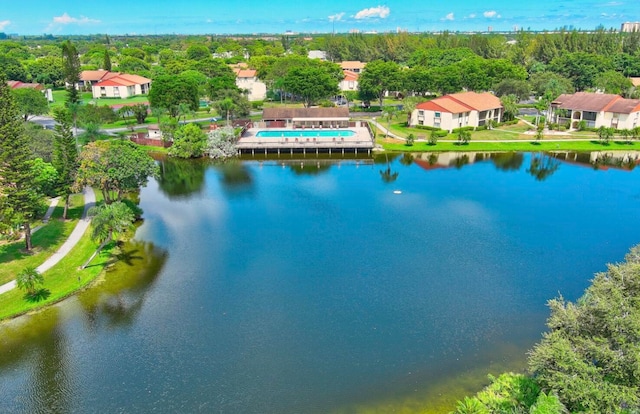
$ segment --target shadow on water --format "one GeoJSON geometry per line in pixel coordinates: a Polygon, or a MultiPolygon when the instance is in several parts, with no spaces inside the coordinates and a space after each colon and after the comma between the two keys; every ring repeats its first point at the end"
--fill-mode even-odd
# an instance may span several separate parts
{"type": "Polygon", "coordinates": [[[250,195],[254,190],[253,177],[249,169],[246,164],[236,159],[233,159],[228,161],[213,164],[213,168],[220,173],[220,182],[222,190],[228,195],[250,195]]]}
{"type": "Polygon", "coordinates": [[[209,165],[209,160],[205,159],[191,160],[187,160],[170,157],[165,157],[158,160],[160,168],[160,174],[158,180],[160,190],[171,199],[177,199],[186,198],[199,193],[203,190],[205,182],[205,174],[206,170],[209,165]]]}
{"type": "Polygon", "coordinates": [[[119,260],[109,267],[99,285],[78,295],[79,302],[85,311],[85,317],[88,324],[93,330],[103,323],[109,326],[125,326],[132,323],[142,307],[147,293],[155,282],[168,257],[168,253],[151,243],[137,240],[133,240],[124,244],[117,256],[119,260]]]}

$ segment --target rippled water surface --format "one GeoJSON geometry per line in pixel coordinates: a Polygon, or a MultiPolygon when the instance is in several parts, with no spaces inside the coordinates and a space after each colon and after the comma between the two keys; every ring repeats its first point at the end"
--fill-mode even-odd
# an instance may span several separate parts
{"type": "Polygon", "coordinates": [[[629,248],[640,241],[636,226],[640,206],[639,172],[615,168],[600,168],[527,154],[469,156],[378,157],[374,160],[276,160],[236,162],[218,166],[199,162],[163,161],[161,178],[143,189],[140,197],[145,219],[134,240],[125,247],[125,260],[106,274],[102,283],[46,311],[0,325],[0,412],[189,412],[266,413],[387,412],[394,410],[449,410],[457,398],[484,385],[487,373],[524,367],[527,349],[540,337],[547,316],[546,301],[560,293],[572,300],[579,296],[595,272],[603,270],[607,262],[621,261],[629,248]]]}

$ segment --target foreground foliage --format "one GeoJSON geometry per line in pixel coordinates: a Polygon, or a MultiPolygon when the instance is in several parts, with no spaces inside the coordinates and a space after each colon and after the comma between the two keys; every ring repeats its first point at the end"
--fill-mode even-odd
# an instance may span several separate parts
{"type": "Polygon", "coordinates": [[[576,303],[567,302],[561,297],[550,301],[551,315],[547,322],[550,330],[530,353],[529,364],[532,376],[504,374],[494,380],[492,384],[472,398],[468,397],[458,403],[455,413],[563,413],[568,412],[609,413],[637,413],[640,409],[640,245],[632,248],[621,264],[609,265],[606,272],[596,274],[591,285],[576,303]]]}

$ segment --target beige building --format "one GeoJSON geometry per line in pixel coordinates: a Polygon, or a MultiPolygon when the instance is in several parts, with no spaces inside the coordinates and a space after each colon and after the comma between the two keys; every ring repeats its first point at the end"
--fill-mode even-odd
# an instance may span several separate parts
{"type": "Polygon", "coordinates": [[[453,129],[470,126],[471,127],[477,127],[486,125],[488,121],[500,122],[502,115],[502,105],[499,99],[491,93],[464,92],[464,93],[451,94],[440,97],[427,102],[420,103],[412,113],[410,121],[410,126],[420,125],[443,129],[452,132],[453,129]]]}
{"type": "Polygon", "coordinates": [[[621,24],[621,32],[640,32],[640,22],[626,22],[621,24]]]}
{"type": "Polygon", "coordinates": [[[343,70],[344,78],[339,84],[339,91],[358,91],[358,84],[359,74],[348,70],[343,70]]]}
{"type": "Polygon", "coordinates": [[[367,64],[359,61],[344,61],[340,63],[340,66],[343,71],[348,71],[359,74],[363,71],[366,65],[367,64]]]}
{"type": "Polygon", "coordinates": [[[579,92],[574,94],[564,94],[559,96],[551,105],[553,112],[552,118],[555,122],[568,125],[569,129],[578,129],[581,121],[585,122],[587,127],[596,128],[603,126],[608,128],[623,129],[632,129],[640,125],[640,99],[626,99],[618,95],[579,92]]]}
{"type": "Polygon", "coordinates": [[[248,69],[239,69],[233,69],[236,74],[236,86],[242,90],[247,91],[247,97],[249,101],[257,101],[265,99],[267,90],[266,84],[258,79],[256,70],[248,69]]]}
{"type": "Polygon", "coordinates": [[[92,93],[94,99],[105,98],[120,98],[125,99],[132,96],[148,94],[150,89],[151,80],[138,75],[124,74],[119,73],[115,76],[112,76],[107,79],[98,82],[92,85],[92,93]]]}

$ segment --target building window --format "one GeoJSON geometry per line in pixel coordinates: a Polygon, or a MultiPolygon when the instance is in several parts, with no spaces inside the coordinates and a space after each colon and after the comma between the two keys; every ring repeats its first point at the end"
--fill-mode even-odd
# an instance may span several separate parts
{"type": "Polygon", "coordinates": [[[435,112],[435,118],[441,118],[441,113],[439,112],[435,112]]]}
{"type": "Polygon", "coordinates": [[[114,95],[115,97],[119,97],[120,96],[119,89],[120,88],[116,87],[112,90],[114,90],[114,95]]]}
{"type": "Polygon", "coordinates": [[[100,93],[101,97],[106,97],[106,88],[104,87],[100,87],[100,93]]]}

